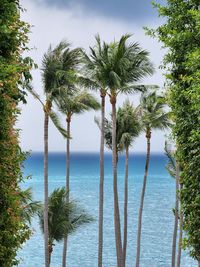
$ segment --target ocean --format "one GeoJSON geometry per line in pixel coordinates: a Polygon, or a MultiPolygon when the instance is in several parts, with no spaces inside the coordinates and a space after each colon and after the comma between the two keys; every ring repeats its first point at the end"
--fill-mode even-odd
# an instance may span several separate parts
{"type": "MultiPolygon", "coordinates": [[[[143,216],[141,259],[141,267],[171,267],[171,253],[174,216],[172,211],[175,201],[175,180],[170,177],[165,167],[167,159],[164,154],[152,154],[151,156],[143,216]]],[[[71,189],[70,193],[73,199],[77,201],[87,212],[93,216],[96,220],[90,224],[81,228],[75,233],[69,237],[69,242],[67,260],[68,267],[97,267],[98,229],[98,206],[99,184],[99,153],[71,153],[71,172],[70,183],[71,189]]],[[[128,236],[127,259],[127,267],[131,267],[135,266],[137,224],[140,195],[142,185],[145,161],[145,154],[131,154],[129,161],[129,192],[128,215],[128,236]]],[[[116,260],[113,215],[113,201],[112,158],[111,154],[105,154],[105,195],[104,218],[104,242],[103,267],[116,267],[116,260]]],[[[17,256],[22,260],[18,267],[39,267],[44,266],[44,261],[43,236],[39,227],[38,218],[34,218],[32,222],[33,235],[26,243],[17,256]]],[[[24,175],[32,175],[32,178],[26,181],[22,186],[23,188],[32,187],[34,200],[38,200],[43,201],[43,153],[32,153],[25,162],[24,175]]],[[[65,153],[49,153],[49,191],[52,192],[55,188],[60,187],[65,185],[65,153]]],[[[119,200],[121,211],[121,220],[123,223],[123,203],[125,160],[124,155],[120,155],[118,165],[118,184],[119,200]]],[[[51,265],[53,267],[60,267],[62,260],[62,243],[56,243],[53,251],[51,265]]],[[[188,252],[184,251],[182,255],[182,267],[196,267],[198,264],[189,257],[188,252]]]]}

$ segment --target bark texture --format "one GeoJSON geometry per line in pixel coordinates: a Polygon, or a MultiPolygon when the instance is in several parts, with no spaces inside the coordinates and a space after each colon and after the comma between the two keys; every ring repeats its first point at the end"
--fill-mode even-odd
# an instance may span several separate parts
{"type": "Polygon", "coordinates": [[[105,118],[105,98],[106,96],[104,92],[101,92],[101,131],[100,150],[100,174],[99,193],[99,224],[98,243],[98,267],[102,267],[103,261],[103,218],[104,198],[104,138],[105,118]]]}
{"type": "Polygon", "coordinates": [[[127,243],[127,239],[128,221],[128,168],[129,152],[129,148],[130,147],[126,146],[126,160],[125,169],[125,173],[124,196],[124,232],[123,249],[123,255],[124,267],[126,266],[126,259],[127,243]]]}
{"type": "Polygon", "coordinates": [[[114,215],[115,235],[116,247],[117,261],[117,265],[118,267],[122,267],[124,266],[122,248],[121,234],[120,219],[120,215],[119,206],[118,195],[117,176],[117,157],[116,138],[116,98],[111,98],[112,110],[112,120],[113,124],[112,131],[112,155],[113,175],[113,181],[114,201],[114,215]]]}
{"type": "Polygon", "coordinates": [[[176,178],[175,176],[176,182],[176,193],[175,208],[175,212],[174,217],[175,215],[174,228],[173,234],[172,249],[172,255],[171,266],[174,267],[175,267],[176,263],[176,247],[177,241],[178,225],[179,209],[179,170],[177,162],[176,165],[176,178]]]}
{"type": "Polygon", "coordinates": [[[48,131],[49,117],[48,112],[45,111],[44,114],[45,118],[44,119],[44,230],[45,256],[45,267],[49,267],[49,255],[48,236],[49,236],[48,229],[48,131]]]}
{"type": "MultiPolygon", "coordinates": [[[[71,138],[67,138],[66,145],[66,191],[68,191],[67,197],[66,201],[69,202],[69,198],[70,182],[70,139],[71,138]]],[[[65,239],[64,237],[63,248],[63,254],[62,263],[62,267],[66,267],[67,249],[67,245],[68,237],[67,235],[65,239]]],[[[69,115],[66,120],[67,122],[67,135],[70,137],[71,130],[70,129],[71,119],[71,115],[69,115]]]]}
{"type": "Polygon", "coordinates": [[[140,265],[140,260],[141,242],[141,238],[142,222],[142,218],[144,203],[144,199],[146,190],[147,178],[149,166],[150,158],[150,147],[151,131],[149,131],[146,133],[147,143],[147,150],[146,159],[145,170],[143,184],[141,196],[139,212],[138,223],[137,243],[137,247],[136,262],[136,267],[139,267],[140,265]]]}

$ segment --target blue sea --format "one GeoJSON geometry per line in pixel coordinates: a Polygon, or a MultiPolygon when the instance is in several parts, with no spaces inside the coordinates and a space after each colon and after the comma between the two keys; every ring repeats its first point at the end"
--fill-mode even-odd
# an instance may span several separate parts
{"type": "MultiPolygon", "coordinates": [[[[150,164],[143,216],[141,259],[141,267],[171,267],[171,249],[174,219],[172,211],[175,200],[175,181],[170,177],[165,168],[166,162],[166,157],[161,154],[152,154],[150,164]]],[[[97,267],[98,227],[98,206],[99,184],[99,154],[95,153],[71,153],[71,197],[76,200],[92,215],[96,218],[96,221],[80,229],[69,238],[69,247],[67,261],[69,267],[97,267]]],[[[129,162],[129,176],[128,237],[127,260],[127,267],[135,267],[136,243],[137,223],[140,194],[142,185],[145,160],[145,154],[131,154],[129,162]]],[[[116,261],[114,231],[113,215],[112,162],[111,154],[105,154],[105,198],[104,221],[104,244],[103,267],[116,267],[116,261]]],[[[21,260],[20,267],[39,267],[44,266],[43,243],[43,237],[41,233],[37,218],[34,218],[32,222],[33,233],[31,238],[23,247],[18,256],[21,260]]],[[[24,175],[32,175],[32,178],[22,185],[24,188],[28,187],[32,187],[34,199],[43,201],[43,153],[32,153],[25,163],[24,175]]],[[[55,188],[60,187],[65,185],[65,153],[49,153],[49,191],[52,192],[55,188]]],[[[123,221],[123,200],[125,159],[122,154],[119,158],[118,169],[118,184],[119,198],[121,210],[121,221],[123,221]]],[[[62,258],[62,243],[57,243],[54,248],[51,265],[53,267],[60,267],[62,258]]],[[[187,252],[183,251],[181,267],[196,267],[197,265],[189,256],[187,252]]]]}

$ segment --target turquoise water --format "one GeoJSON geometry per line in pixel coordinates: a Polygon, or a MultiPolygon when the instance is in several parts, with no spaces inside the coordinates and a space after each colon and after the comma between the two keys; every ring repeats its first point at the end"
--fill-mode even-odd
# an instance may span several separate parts
{"type": "MultiPolygon", "coordinates": [[[[160,154],[153,154],[151,158],[150,165],[143,217],[141,260],[141,267],[170,267],[171,259],[171,248],[174,218],[172,213],[172,209],[174,205],[175,185],[174,181],[168,174],[165,168],[166,162],[165,156],[160,154]]],[[[72,197],[80,202],[88,212],[98,219],[99,162],[99,155],[92,153],[72,153],[71,158],[71,193],[72,197]]],[[[145,155],[142,154],[130,155],[129,180],[129,223],[127,257],[127,267],[135,266],[137,219],[141,187],[142,183],[145,160],[145,155]]],[[[68,263],[68,267],[93,267],[97,266],[97,255],[98,225],[97,221],[81,229],[69,238],[68,263]]],[[[105,204],[104,227],[104,267],[116,267],[113,215],[113,202],[112,179],[111,154],[106,154],[105,159],[105,204]]],[[[33,234],[31,238],[24,246],[18,255],[22,260],[20,267],[37,267],[44,266],[43,245],[43,237],[39,227],[37,217],[32,222],[33,234]]],[[[33,190],[34,200],[43,200],[43,155],[40,153],[33,153],[25,163],[25,175],[32,174],[32,179],[26,182],[26,187],[32,186],[33,190]]],[[[50,192],[55,188],[65,185],[65,153],[50,153],[49,158],[49,188],[50,192]]],[[[120,156],[118,167],[118,185],[120,200],[120,206],[123,207],[123,193],[124,167],[125,161],[124,156],[120,156]]],[[[54,248],[51,267],[61,267],[62,251],[62,243],[58,243],[54,248]]],[[[198,265],[184,252],[182,258],[182,267],[195,267],[198,265]]]]}

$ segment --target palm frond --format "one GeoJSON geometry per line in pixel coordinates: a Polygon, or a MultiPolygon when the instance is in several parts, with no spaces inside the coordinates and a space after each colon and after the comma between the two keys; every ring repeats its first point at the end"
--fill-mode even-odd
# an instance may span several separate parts
{"type": "Polygon", "coordinates": [[[60,122],[59,118],[55,112],[51,111],[49,114],[50,117],[53,123],[58,130],[63,136],[65,138],[70,138],[70,136],[68,136],[67,132],[62,126],[60,122]]]}

